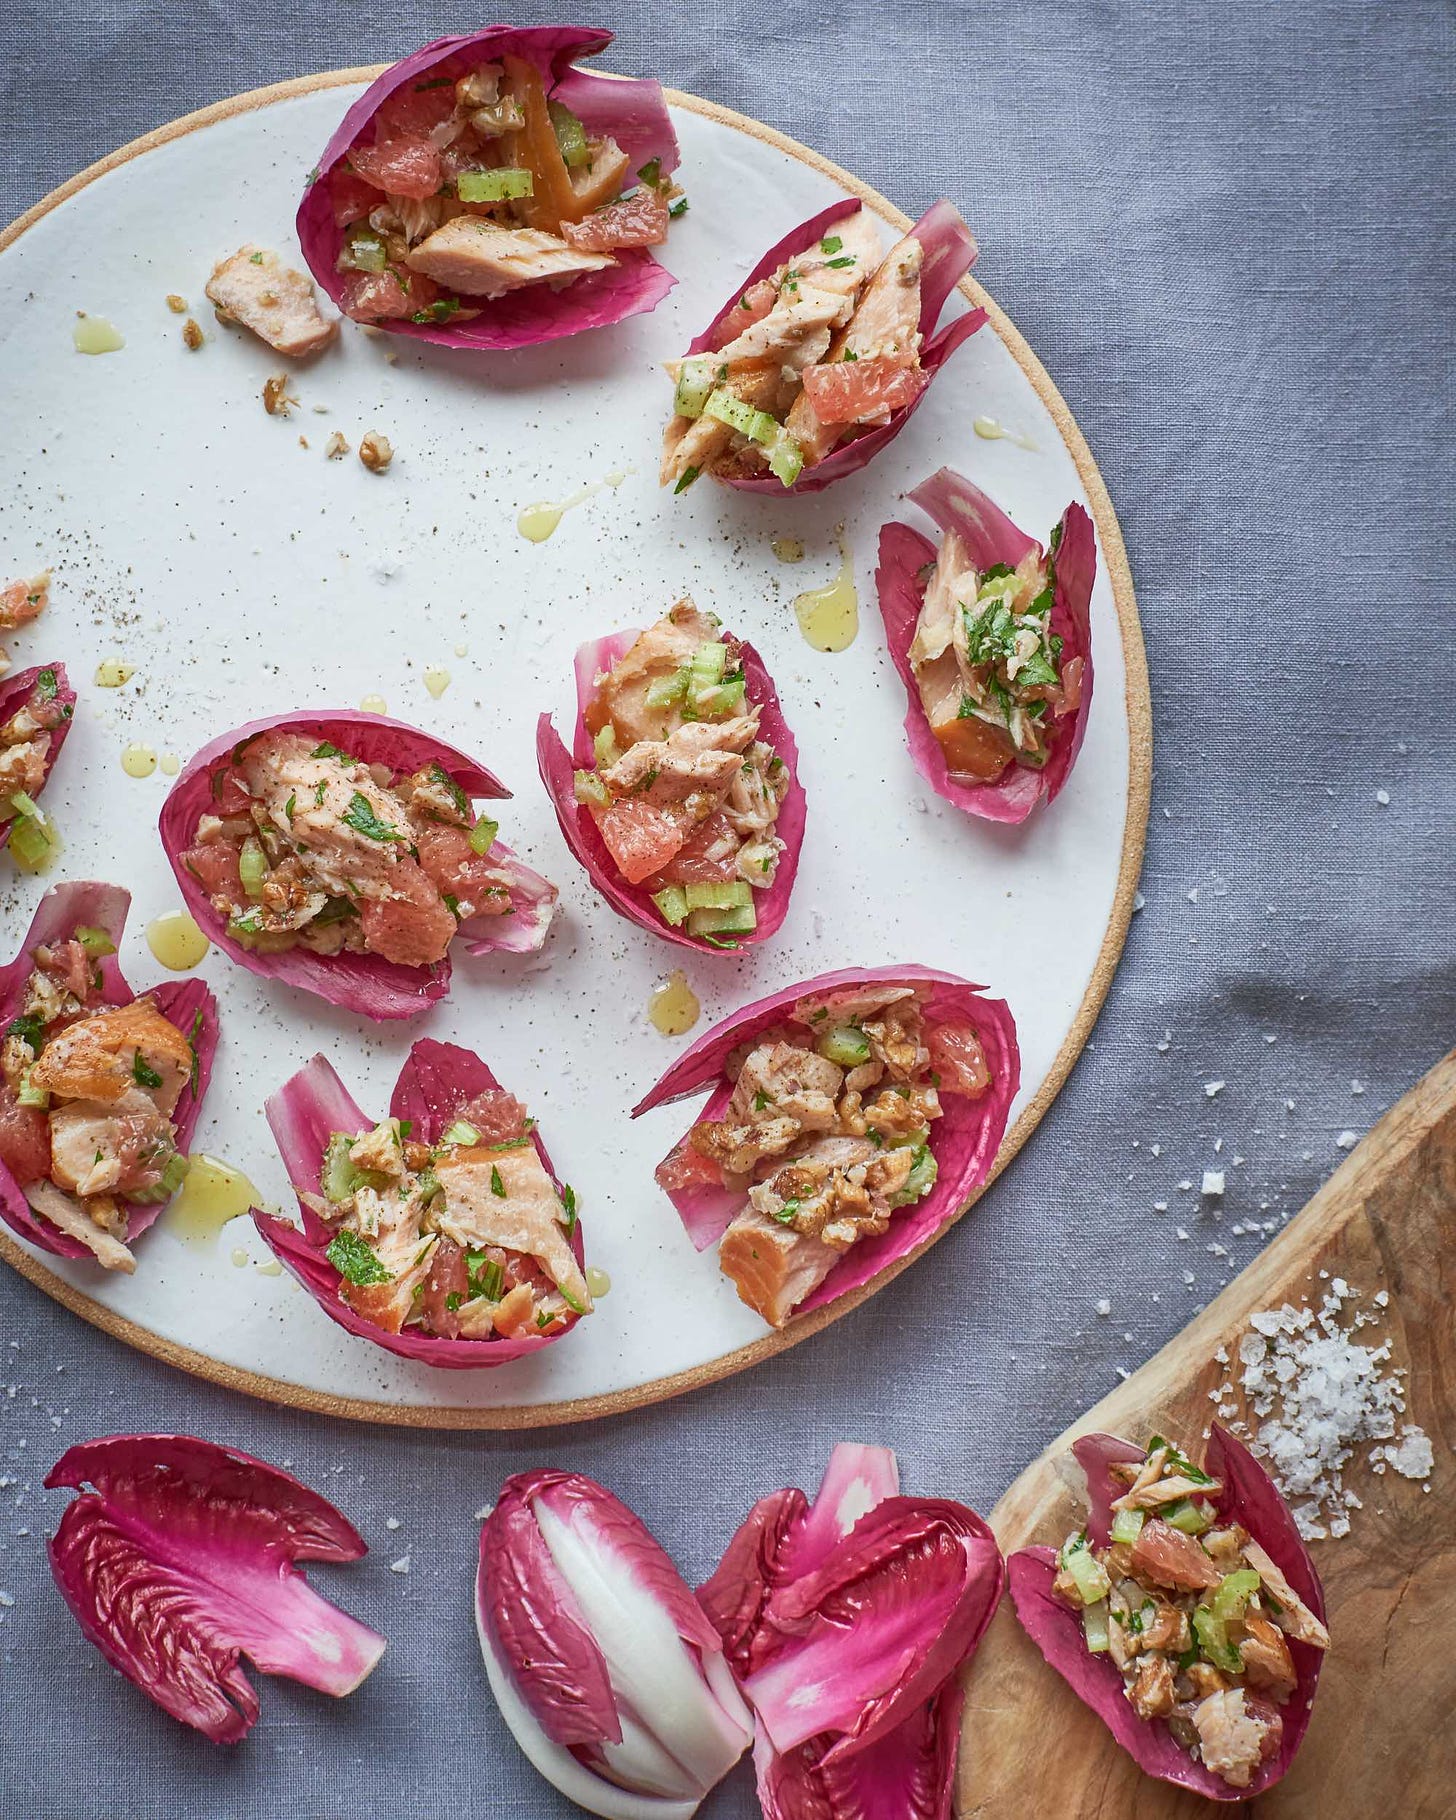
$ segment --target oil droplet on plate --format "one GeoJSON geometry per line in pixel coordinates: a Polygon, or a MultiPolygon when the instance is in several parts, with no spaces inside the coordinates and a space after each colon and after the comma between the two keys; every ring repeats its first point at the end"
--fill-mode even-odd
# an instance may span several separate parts
{"type": "Polygon", "coordinates": [[[121,766],[127,775],[135,779],[143,779],[149,776],[155,771],[157,764],[157,755],[154,749],[142,744],[131,744],[124,748],[121,755],[121,766]]]}
{"type": "Polygon", "coordinates": [[[74,348],[81,354],[98,355],[122,349],[125,345],[124,338],[112,323],[103,317],[77,312],[77,320],[72,330],[74,348]]]}
{"type": "Polygon", "coordinates": [[[118,657],[109,657],[101,661],[97,668],[94,679],[96,686],[103,688],[119,688],[129,681],[135,673],[135,666],[118,657]]]}
{"type": "Polygon", "coordinates": [[[242,1247],[233,1247],[229,1259],[235,1268],[245,1268],[250,1261],[249,1253],[242,1247]]]}
{"type": "Polygon", "coordinates": [[[975,434],[984,441],[1007,440],[1024,449],[1035,452],[1038,446],[1030,437],[1011,431],[994,418],[985,415],[974,418],[972,427],[975,434]]]}
{"type": "Polygon", "coordinates": [[[454,655],[458,658],[464,659],[468,654],[468,645],[464,643],[460,643],[454,646],[454,655]]]}
{"type": "Polygon", "coordinates": [[[771,542],[771,549],[777,559],[786,563],[796,563],[803,560],[805,553],[804,543],[800,539],[788,537],[776,537],[771,542]]]}
{"type": "Polygon", "coordinates": [[[851,553],[841,524],[838,530],[842,564],[836,578],[825,588],[807,591],[798,595],[793,603],[803,637],[815,649],[829,654],[844,651],[853,643],[858,631],[858,599],[851,553]]]}
{"type": "Polygon", "coordinates": [[[282,1274],[283,1267],[281,1261],[274,1256],[256,1263],[255,1267],[257,1274],[269,1277],[276,1277],[282,1274]]]}
{"type": "Polygon", "coordinates": [[[358,705],[361,711],[380,715],[386,715],[388,710],[386,700],[380,693],[370,693],[362,697],[358,705]]]}
{"type": "Polygon", "coordinates": [[[159,761],[159,767],[163,774],[169,776],[177,776],[180,770],[180,757],[174,753],[163,753],[159,761]]]}
{"type": "Polygon", "coordinates": [[[611,1278],[607,1272],[595,1266],[587,1266],[584,1273],[588,1289],[594,1300],[600,1299],[609,1293],[611,1286],[611,1278]]]}
{"type": "Polygon", "coordinates": [[[198,965],[208,952],[209,941],[192,916],[185,909],[158,916],[148,924],[145,933],[148,945],[155,959],[170,971],[186,971],[198,965]]]}
{"type": "Polygon", "coordinates": [[[565,512],[581,504],[607,488],[617,489],[635,469],[611,471],[599,481],[584,484],[573,493],[559,502],[543,501],[533,502],[522,509],[517,518],[517,529],[522,536],[534,543],[544,542],[556,531],[565,512]]]}
{"type": "Polygon", "coordinates": [[[438,666],[430,666],[424,673],[424,684],[431,697],[438,700],[452,681],[449,670],[438,666]]]}
{"type": "Polygon", "coordinates": [[[167,1223],[187,1244],[212,1245],[223,1226],[259,1202],[258,1192],[244,1174],[223,1160],[199,1152],[191,1157],[188,1174],[166,1214],[167,1223]]]}
{"type": "Polygon", "coordinates": [[[700,1003],[681,970],[675,970],[649,996],[648,1017],[655,1029],[665,1036],[685,1034],[697,1022],[701,1012],[700,1003]]]}

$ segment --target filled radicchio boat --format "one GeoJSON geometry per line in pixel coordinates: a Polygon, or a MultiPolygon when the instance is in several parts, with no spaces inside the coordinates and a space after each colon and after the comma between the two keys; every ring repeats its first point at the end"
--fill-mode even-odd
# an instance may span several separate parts
{"type": "Polygon", "coordinates": [[[1020,1622],[1045,1657],[1147,1773],[1218,1801],[1243,1801],[1271,1787],[1287,1771],[1306,1729],[1328,1640],[1320,1581],[1293,1518],[1266,1470],[1228,1431],[1214,1423],[1202,1467],[1158,1435],[1144,1448],[1100,1433],[1080,1438],[1072,1449],[1087,1483],[1087,1522],[1059,1547],[1024,1548],[1009,1558],[1010,1590],[1020,1622]]]}
{"type": "Polygon", "coordinates": [[[1020,1079],[1015,1023],[1007,1006],[958,976],[907,965],[827,974],[774,994],[719,1023],[690,1047],[635,1109],[633,1115],[710,1088],[704,1112],[655,1172],[699,1250],[718,1240],[720,1263],[744,1302],[778,1328],[792,1315],[826,1305],[916,1251],[960,1213],[991,1170],[1020,1079]]]}
{"type": "Polygon", "coordinates": [[[284,1676],[335,1697],[345,1697],[369,1675],[385,1649],[385,1640],[313,1591],[296,1562],[350,1563],[368,1552],[358,1532],[333,1505],[288,1474],[253,1457],[189,1435],[143,1434],[104,1437],[69,1448],[46,1476],[46,1488],[71,1487],[81,1493],[65,1509],[47,1550],[56,1586],[86,1636],[115,1668],[168,1713],[220,1744],[241,1742],[260,1714],[258,1695],[239,1663],[244,1653],[265,1673],[284,1676]]]}
{"type": "MultiPolygon", "coordinates": [[[[38,871],[48,863],[55,845],[52,824],[36,804],[71,728],[76,697],[61,663],[21,671],[0,683],[0,846],[8,846],[13,860],[22,871],[38,871]]],[[[10,584],[14,588],[29,586],[28,602],[37,595],[43,606],[48,576],[26,584],[10,584]]]]}
{"type": "Polygon", "coordinates": [[[327,1060],[318,1054],[266,1102],[266,1114],[299,1201],[303,1229],[254,1208],[252,1217],[268,1245],[338,1324],[400,1356],[451,1369],[493,1366],[522,1356],[564,1335],[594,1306],[582,1268],[582,1238],[574,1191],[558,1180],[532,1118],[478,1056],[457,1046],[422,1039],[413,1046],[391,1097],[389,1116],[376,1124],[358,1107],[327,1060]]]}
{"type": "Polygon", "coordinates": [[[952,204],[938,201],[886,254],[878,219],[858,200],[845,200],[804,222],[771,248],[681,360],[668,364],[675,386],[672,415],[665,432],[661,482],[680,494],[702,474],[747,490],[815,492],[865,465],[900,432],[944,362],[987,321],[984,309],[971,309],[935,332],[947,300],[976,257],[976,243],[952,204]]]}
{"type": "Polygon", "coordinates": [[[251,723],[208,744],[186,765],[166,800],[160,822],[161,839],[190,911],[212,941],[250,971],[280,979],[375,1020],[411,1017],[447,995],[450,978],[449,946],[460,933],[470,952],[532,953],[546,940],[557,888],[518,860],[497,836],[498,823],[474,812],[473,800],[510,797],[500,780],[451,746],[410,726],[366,712],[297,712],[251,723]]]}
{"type": "Polygon", "coordinates": [[[990,820],[1018,823],[1061,791],[1081,746],[1092,696],[1090,601],[1096,570],[1095,534],[1087,512],[1072,503],[1052,531],[1046,550],[1018,528],[984,493],[951,469],[942,469],[908,495],[941,529],[940,549],[918,531],[896,521],[882,528],[876,586],[890,654],[907,692],[905,729],[915,767],[936,792],[962,809],[990,820]]]}
{"type": "Polygon", "coordinates": [[[765,1820],[949,1820],[962,1699],[959,1670],[976,1648],[998,1605],[1005,1581],[1001,1557],[991,1530],[972,1509],[950,1500],[901,1496],[895,1454],[878,1446],[836,1445],[813,1503],[792,1486],[760,1498],[730,1541],[720,1565],[697,1595],[756,1714],[755,1768],[765,1820]]]}
{"type": "Polygon", "coordinates": [[[138,998],[123,979],[116,957],[131,900],[126,890],[94,881],[57,885],[43,897],[19,954],[0,974],[0,1215],[22,1238],[58,1256],[94,1260],[108,1270],[135,1271],[132,1243],[153,1223],[187,1174],[187,1150],[208,1085],[218,1036],[215,1000],[202,981],[167,982],[138,998]]]}
{"type": "Polygon", "coordinates": [[[670,218],[686,206],[671,178],[680,156],[660,85],[587,74],[574,66],[612,43],[610,32],[573,26],[496,27],[438,40],[391,67],[349,109],[312,175],[296,220],[300,244],[315,279],[352,319],[456,348],[511,349],[611,324],[655,307],[676,283],[647,250],[666,241],[670,218]]]}
{"type": "Polygon", "coordinates": [[[572,754],[567,752],[547,714],[538,722],[538,763],[564,836],[596,887],[618,913],[653,933],[694,948],[734,949],[764,941],[777,931],[787,911],[805,825],[805,798],[797,776],[797,751],[770,678],[756,652],[685,598],[646,631],[628,630],[581,646],[575,662],[577,712],[572,754]]]}

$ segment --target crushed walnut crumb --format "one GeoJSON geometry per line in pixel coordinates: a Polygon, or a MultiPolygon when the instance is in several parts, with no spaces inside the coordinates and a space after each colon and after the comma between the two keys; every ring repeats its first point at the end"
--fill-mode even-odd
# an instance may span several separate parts
{"type": "Polygon", "coordinates": [[[350,445],[341,432],[336,430],[331,433],[325,446],[325,455],[330,460],[340,460],[350,452],[350,445]]]}
{"type": "Polygon", "coordinates": [[[205,338],[203,332],[195,319],[189,317],[183,326],[182,333],[183,342],[188,349],[195,351],[203,346],[205,338]]]}
{"type": "Polygon", "coordinates": [[[288,416],[292,408],[299,402],[288,390],[290,379],[286,373],[272,375],[264,383],[262,395],[265,410],[269,415],[288,416]]]}
{"type": "Polygon", "coordinates": [[[169,310],[174,314],[185,315],[190,307],[187,300],[179,294],[168,294],[165,301],[169,310]]]}
{"type": "Polygon", "coordinates": [[[373,473],[383,473],[389,466],[393,458],[393,449],[388,439],[378,432],[369,431],[361,440],[359,447],[359,457],[364,466],[373,473]]]}

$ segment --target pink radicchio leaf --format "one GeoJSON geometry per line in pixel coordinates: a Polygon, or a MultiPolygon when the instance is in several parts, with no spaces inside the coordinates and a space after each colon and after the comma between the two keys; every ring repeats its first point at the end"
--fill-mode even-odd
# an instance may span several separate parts
{"type": "Polygon", "coordinates": [[[631,628],[580,646],[574,664],[577,704],[572,753],[567,751],[547,713],[538,720],[537,751],[539,769],[565,840],[598,892],[618,914],[659,938],[704,954],[732,952],[763,943],[776,934],[787,914],[802,847],[806,818],[806,797],[799,778],[798,747],[783,714],[773,682],[757,651],[747,642],[731,640],[744,673],[746,701],[760,707],[760,737],[789,768],[790,782],[773,831],[785,844],[770,887],[754,893],[757,927],[727,941],[711,942],[668,924],[656,909],[650,891],[625,881],[587,806],[576,801],[574,787],[575,769],[595,766],[595,752],[584,718],[600,675],[610,670],[641,634],[631,628]]]}
{"type": "MultiPolygon", "coordinates": [[[[238,747],[265,733],[290,732],[328,742],[362,763],[386,766],[395,781],[437,762],[470,799],[504,799],[511,795],[497,777],[449,744],[404,723],[362,711],[324,710],[295,712],[251,722],[207,744],[186,764],[164,803],[159,824],[162,843],[188,908],[210,941],[251,972],[312,993],[344,1009],[383,1021],[416,1016],[448,995],[451,975],[450,956],[433,966],[405,967],[373,952],[320,955],[300,945],[274,954],[248,949],[231,936],[201,882],[184,864],[183,855],[193,846],[200,817],[214,811],[214,781],[226,772],[238,747]]],[[[492,850],[525,885],[526,903],[506,916],[473,920],[461,930],[472,953],[494,950],[529,953],[541,945],[555,900],[555,889],[497,842],[492,850]]]]}
{"type": "Polygon", "coordinates": [[[238,1663],[244,1653],[264,1673],[284,1675],[336,1697],[349,1693],[368,1676],[385,1648],[385,1640],[316,1594],[294,1564],[304,1560],[351,1562],[366,1553],[365,1543],[337,1509],[291,1476],[250,1456],[183,1434],[106,1437],[68,1449],[46,1477],[47,1488],[92,1486],[67,1507],[48,1549],[55,1582],[84,1633],[108,1661],[165,1710],[221,1744],[241,1741],[259,1715],[257,1695],[238,1663]]]}
{"type": "Polygon", "coordinates": [[[898,1464],[890,1449],[841,1442],[834,1448],[812,1507],[801,1490],[790,1487],[759,1499],[732,1538],[718,1567],[696,1596],[720,1636],[732,1667],[741,1680],[767,1659],[777,1640],[765,1623],[765,1609],[775,1589],[820,1566],[870,1509],[899,1490],[898,1464]]]}
{"type": "MultiPolygon", "coordinates": [[[[1087,1651],[1080,1615],[1051,1591],[1058,1568],[1057,1549],[1040,1546],[1019,1550],[1007,1560],[1009,1587],[1018,1619],[1045,1659],[1103,1722],[1146,1774],[1220,1802],[1245,1802],[1276,1784],[1287,1772],[1307,1729],[1325,1652],[1290,1636],[1286,1639],[1297,1677],[1296,1689],[1280,1711],[1282,1732],[1279,1750],[1260,1767],[1246,1787],[1236,1788],[1191,1756],[1176,1741],[1162,1720],[1141,1720],[1125,1696],[1122,1677],[1108,1656],[1087,1651]]],[[[1213,1424],[1203,1469],[1225,1485],[1216,1502],[1220,1523],[1239,1523],[1266,1552],[1303,1602],[1323,1622],[1324,1595],[1313,1563],[1280,1491],[1259,1461],[1218,1423],[1213,1424]]],[[[1078,1438],[1073,1451],[1088,1481],[1088,1533],[1094,1542],[1105,1541],[1111,1500],[1123,1490],[1106,1470],[1113,1461],[1142,1460],[1144,1449],[1100,1433],[1078,1438]]]]}
{"type": "MultiPolygon", "coordinates": [[[[947,1093],[942,1098],[943,1116],[932,1125],[930,1146],[939,1170],[933,1188],[922,1200],[897,1210],[884,1234],[854,1244],[795,1313],[817,1308],[868,1282],[883,1269],[918,1250],[963,1210],[990,1173],[1020,1081],[1020,1060],[1014,1020],[1005,1001],[984,997],[981,988],[955,975],[909,964],[875,969],[845,969],[788,987],[729,1016],[696,1040],[633,1109],[632,1117],[714,1085],[704,1117],[720,1116],[732,1090],[723,1068],[731,1051],[787,1020],[797,1002],[839,989],[888,984],[918,985],[923,989],[927,1026],[954,1021],[972,1025],[979,1035],[991,1075],[989,1090],[978,1099],[947,1093]]],[[[711,1185],[670,1194],[699,1250],[716,1241],[747,1200],[711,1185]]],[[[686,1135],[660,1168],[665,1170],[686,1148],[686,1135]]]]}
{"type": "MultiPolygon", "coordinates": [[[[984,308],[971,308],[936,333],[936,324],[952,291],[974,262],[979,249],[955,207],[941,199],[908,230],[906,237],[918,238],[924,251],[919,328],[922,337],[921,366],[932,381],[954,352],[988,321],[984,308]]],[[[742,490],[779,495],[787,490],[800,494],[815,493],[865,466],[900,433],[930,388],[927,382],[909,405],[894,411],[886,424],[870,428],[842,443],[818,463],[805,468],[789,490],[772,474],[728,477],[724,483],[742,490]]],[[[733,338],[731,315],[746,290],[819,241],[835,225],[865,206],[857,200],[847,199],[828,208],[792,230],[769,250],[708,326],[689,346],[689,356],[714,350],[733,338]]]]}
{"type": "MultiPolygon", "coordinates": [[[[40,684],[41,705],[53,703],[60,714],[55,726],[48,729],[48,742],[41,781],[29,794],[35,801],[45,788],[73,723],[76,692],[70,685],[64,664],[58,662],[31,668],[0,681],[0,724],[6,723],[30,702],[40,684]]],[[[0,847],[8,845],[18,818],[10,814],[0,825],[0,847]]]]}
{"type": "MultiPolygon", "coordinates": [[[[577,59],[599,55],[612,41],[611,32],[575,26],[515,27],[497,24],[471,34],[436,40],[385,71],[348,110],[310,177],[296,220],[299,243],[314,278],[338,307],[343,308],[345,274],[336,265],[346,235],[334,208],[333,185],[348,174],[348,154],[356,144],[372,144],[379,111],[395,93],[431,82],[453,81],[505,55],[514,55],[539,68],[548,95],[573,109],[593,137],[613,136],[631,158],[634,172],[655,158],[664,177],[678,167],[679,149],[660,85],[652,79],[624,80],[577,70],[577,59]]],[[[677,282],[644,248],[618,250],[613,266],[581,276],[560,290],[538,283],[492,299],[465,299],[478,314],[464,321],[429,323],[390,318],[375,326],[445,347],[477,351],[504,351],[607,326],[655,308],[677,282]]]]}
{"type": "Polygon", "coordinates": [[[821,1766],[838,1763],[895,1729],[938,1692],[976,1647],[999,1601],[1005,1579],[1000,1554],[990,1530],[976,1513],[956,1502],[894,1496],[877,1503],[818,1567],[772,1592],[765,1610],[766,1621],[782,1638],[766,1665],[750,1676],[743,1687],[776,1752],[791,1752],[814,1738],[822,1742],[821,1766]]]}
{"type": "Polygon", "coordinates": [[[750,1722],[727,1669],[717,1635],[660,1545],[621,1501],[584,1476],[547,1469],[510,1478],[482,1531],[476,1619],[488,1673],[506,1721],[538,1769],[574,1800],[600,1814],[689,1814],[742,1754],[750,1739],[750,1722]]]}
{"type": "MultiPolygon", "coordinates": [[[[57,945],[72,939],[77,928],[101,929],[119,951],[131,900],[127,890],[97,881],[74,881],[52,887],[42,899],[16,958],[0,970],[0,1031],[19,1014],[37,948],[57,945]]],[[[187,1152],[211,1077],[219,1032],[216,1001],[204,982],[195,980],[165,983],[145,994],[191,1044],[196,1063],[195,1076],[184,1088],[172,1115],[178,1151],[187,1152]]],[[[0,1217],[30,1243],[60,1257],[94,1261],[94,1253],[79,1240],[60,1231],[29,1205],[20,1182],[0,1159],[0,1217]]],[[[102,981],[97,1008],[125,1006],[137,997],[121,973],[117,952],[95,960],[102,981]]],[[[167,1201],[126,1201],[129,1243],[141,1236],[164,1211],[167,1201]]]]}
{"type": "MultiPolygon", "coordinates": [[[[320,1194],[323,1158],[330,1136],[336,1132],[364,1134],[376,1124],[355,1103],[328,1060],[320,1053],[265,1102],[265,1113],[298,1199],[302,1228],[254,1207],[250,1216],[271,1250],[339,1326],[397,1356],[447,1369],[476,1369],[497,1366],[540,1350],[572,1331],[579,1317],[569,1313],[562,1328],[551,1333],[510,1338],[453,1339],[408,1329],[396,1335],[367,1320],[341,1298],[342,1276],[325,1253],[333,1233],[302,1197],[320,1194]]],[[[415,1133],[423,1142],[434,1142],[462,1106],[482,1092],[500,1087],[492,1071],[473,1051],[423,1038],[414,1044],[397,1081],[390,1103],[390,1116],[415,1120],[415,1133]]],[[[530,1140],[559,1193],[563,1189],[536,1128],[530,1140]]],[[[569,1242],[579,1265],[583,1261],[582,1224],[575,1220],[569,1242]]]]}
{"type": "Polygon", "coordinates": [[[782,1756],[774,1751],[765,1731],[758,1730],[754,1752],[759,1800],[766,1820],[950,1820],[964,1691],[954,1677],[930,1700],[918,1707],[900,1724],[851,1756],[824,1761],[822,1743],[816,1740],[782,1756]]]}
{"type": "MultiPolygon", "coordinates": [[[[917,531],[895,521],[882,528],[876,577],[877,593],[889,651],[907,694],[906,735],[915,768],[937,793],[964,811],[996,822],[1021,823],[1042,803],[1052,801],[1064,786],[1084,737],[1094,687],[1089,608],[1096,570],[1096,539],[1091,520],[1079,504],[1067,507],[1058,529],[1054,601],[1049,630],[1063,640],[1061,662],[1082,658],[1081,694],[1077,708],[1054,723],[1047,764],[1039,769],[1013,762],[995,783],[976,783],[951,772],[926,716],[909,654],[925,593],[925,568],[936,560],[937,548],[917,531]]],[[[944,531],[957,533],[977,570],[1002,562],[1013,568],[1037,545],[982,492],[954,471],[943,468],[909,494],[944,531]]]]}

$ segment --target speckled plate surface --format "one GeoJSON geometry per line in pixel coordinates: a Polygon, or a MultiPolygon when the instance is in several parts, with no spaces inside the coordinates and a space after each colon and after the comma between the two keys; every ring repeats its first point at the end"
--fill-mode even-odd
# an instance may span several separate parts
{"type": "MultiPolygon", "coordinates": [[[[215,326],[201,291],[214,260],[250,239],[295,256],[291,225],[301,179],[367,70],[284,83],[187,117],[83,173],[0,238],[0,329],[7,430],[0,456],[0,562],[11,573],[54,564],[53,603],[40,626],[11,640],[14,661],[63,655],[82,693],[74,731],[47,797],[66,844],[52,877],[110,877],[135,893],[123,964],[139,990],[160,977],[142,930],[178,898],[154,831],[166,777],[129,778],[119,755],[133,741],[183,757],[225,727],[287,707],[356,706],[366,694],[480,757],[517,792],[500,816],[504,838],[563,887],[561,920],[540,959],[457,960],[452,999],[416,1026],[380,1030],[236,969],[215,950],[201,965],[222,1002],[223,1042],[197,1145],[244,1168],[273,1206],[291,1203],[261,1112],[263,1098],[317,1048],[329,1053],[365,1105],[379,1108],[415,1034],[470,1043],[529,1105],[581,1201],[589,1258],[613,1280],[591,1321],[535,1359],[469,1376],[410,1365],[340,1331],[287,1279],[259,1273],[267,1254],[246,1219],[199,1243],[165,1217],[144,1240],[135,1277],[110,1279],[0,1237],[0,1255],[75,1312],[153,1354],[237,1388],[330,1413],[439,1426],[529,1425],[625,1409],[737,1370],[849,1311],[869,1289],[773,1336],[686,1238],[651,1174],[683,1119],[671,1108],[629,1125],[625,1111],[680,1047],[646,1022],[649,991],[682,963],[709,1019],[794,979],[841,965],[914,960],[963,972],[1009,1000],[1019,1023],[1024,1078],[1001,1163],[1023,1143],[1063,1081],[1103,998],[1127,928],[1147,813],[1151,734],[1142,644],[1119,532],[1092,458],[1054,387],[999,311],[942,375],[911,427],[865,472],[813,499],[757,499],[702,484],[678,501],[656,488],[657,442],[670,394],[657,363],[681,349],[772,238],[845,192],[861,195],[898,229],[906,220],[852,178],[768,129],[687,96],[672,96],[691,206],[665,255],[681,283],[657,312],[605,333],[486,360],[355,333],[295,375],[293,416],[265,415],[260,389],[283,364],[260,344],[215,326]],[[810,819],[794,903],[779,940],[742,958],[684,955],[621,923],[595,895],[565,849],[536,776],[531,737],[541,707],[569,716],[571,655],[581,638],[659,614],[685,591],[754,641],[771,667],[801,748],[810,819]],[[913,770],[901,731],[904,697],[884,652],[871,590],[876,535],[907,489],[944,462],[962,469],[1038,535],[1074,497],[1093,511],[1101,558],[1093,611],[1098,683],[1085,748],[1063,796],[1022,830],[975,823],[932,796],[913,770]],[[843,655],[814,653],[797,632],[792,597],[833,578],[841,522],[855,557],[863,630],[843,655]],[[616,470],[626,477],[568,512],[551,540],[532,545],[515,528],[524,505],[564,498],[616,470]],[[383,477],[323,453],[336,428],[354,445],[369,428],[389,436],[397,456],[383,477]],[[86,359],[71,348],[77,309],[107,317],[126,337],[121,351],[86,359]],[[208,339],[188,352],[166,294],[185,296],[208,339]],[[124,689],[100,691],[90,679],[108,655],[136,666],[124,689]],[[975,416],[992,416],[1035,446],[976,438],[975,416]],[[805,560],[781,563],[771,542],[801,538],[805,560]],[[425,687],[432,667],[451,676],[438,700],[425,687]]],[[[13,952],[43,885],[6,869],[0,948],[13,952]]]]}

